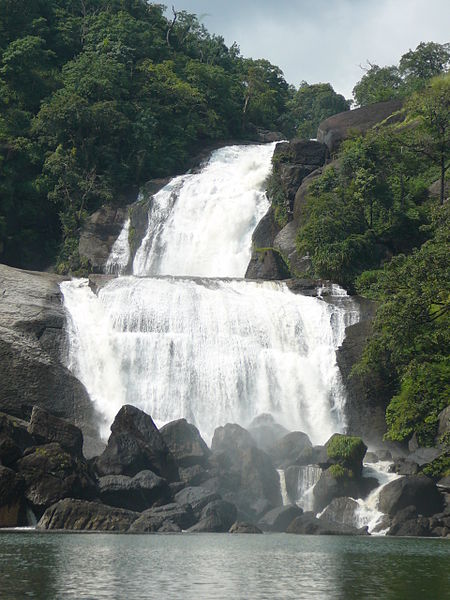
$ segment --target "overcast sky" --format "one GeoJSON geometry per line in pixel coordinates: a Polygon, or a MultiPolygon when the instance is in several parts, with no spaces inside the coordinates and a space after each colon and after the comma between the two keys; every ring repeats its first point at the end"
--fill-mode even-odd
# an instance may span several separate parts
{"type": "MultiPolygon", "coordinates": [[[[174,0],[175,8],[197,14],[210,32],[222,35],[229,46],[236,40],[244,57],[266,58],[282,69],[288,82],[297,86],[303,79],[310,83],[331,82],[335,90],[350,98],[353,86],[363,74],[359,66],[368,60],[381,66],[397,63],[402,54],[416,47],[420,41],[432,41],[443,43],[450,41],[450,0],[174,0]]],[[[164,0],[167,5],[172,6],[171,0],[164,0]]]]}

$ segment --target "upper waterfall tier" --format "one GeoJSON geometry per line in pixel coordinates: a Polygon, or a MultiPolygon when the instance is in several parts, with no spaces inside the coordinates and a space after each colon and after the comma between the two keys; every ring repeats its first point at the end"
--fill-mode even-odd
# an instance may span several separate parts
{"type": "MultiPolygon", "coordinates": [[[[133,274],[138,276],[163,275],[213,277],[243,277],[249,262],[251,253],[251,236],[257,224],[270,207],[264,189],[264,183],[270,171],[275,144],[267,145],[229,146],[213,152],[209,160],[198,173],[184,175],[175,178],[152,198],[149,208],[149,220],[147,232],[134,258],[133,274]]],[[[127,250],[119,247],[127,242],[128,235],[118,242],[108,265],[109,271],[119,271],[127,250]]]]}

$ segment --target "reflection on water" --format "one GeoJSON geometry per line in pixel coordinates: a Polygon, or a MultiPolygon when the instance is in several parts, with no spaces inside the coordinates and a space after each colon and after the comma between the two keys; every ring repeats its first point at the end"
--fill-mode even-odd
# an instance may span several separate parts
{"type": "Polygon", "coordinates": [[[20,600],[30,598],[39,600],[66,599],[133,600],[151,598],[178,599],[275,599],[279,598],[349,600],[373,599],[380,600],[444,600],[450,598],[450,544],[449,540],[294,536],[283,534],[256,536],[216,534],[150,535],[66,534],[11,533],[0,532],[0,599],[5,600],[20,600]]]}

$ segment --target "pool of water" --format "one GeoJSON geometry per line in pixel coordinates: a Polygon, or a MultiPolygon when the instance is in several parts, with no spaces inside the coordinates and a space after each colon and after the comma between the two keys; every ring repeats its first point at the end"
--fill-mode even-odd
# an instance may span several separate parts
{"type": "Polygon", "coordinates": [[[367,600],[444,600],[450,598],[450,539],[419,539],[306,536],[279,534],[251,535],[211,534],[139,535],[46,533],[28,532],[0,532],[0,600],[44,599],[77,599],[139,600],[144,599],[224,599],[324,599],[367,600]]]}

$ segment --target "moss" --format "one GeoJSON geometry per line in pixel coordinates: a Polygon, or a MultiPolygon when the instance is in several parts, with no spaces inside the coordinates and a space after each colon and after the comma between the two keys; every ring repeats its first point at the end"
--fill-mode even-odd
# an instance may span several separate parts
{"type": "Polygon", "coordinates": [[[329,458],[340,460],[347,462],[362,459],[367,449],[363,441],[360,437],[335,434],[330,440],[327,445],[327,454],[329,458]]]}
{"type": "Polygon", "coordinates": [[[353,477],[353,472],[349,469],[339,464],[335,464],[331,466],[330,466],[328,470],[329,473],[336,479],[350,478],[353,477]]]}
{"type": "Polygon", "coordinates": [[[450,453],[446,453],[446,454],[439,457],[426,466],[423,470],[424,474],[437,480],[450,475],[450,453]]]}

